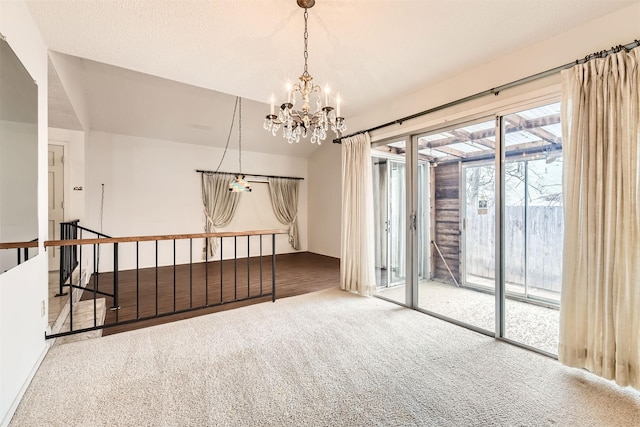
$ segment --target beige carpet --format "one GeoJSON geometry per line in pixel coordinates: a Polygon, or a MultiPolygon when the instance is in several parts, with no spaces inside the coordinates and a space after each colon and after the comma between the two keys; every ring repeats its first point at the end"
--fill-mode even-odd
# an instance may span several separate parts
{"type": "Polygon", "coordinates": [[[553,360],[376,298],[365,298],[332,289],[144,329],[51,348],[12,420],[11,426],[254,426],[258,425],[335,426],[409,425],[444,426],[623,426],[640,425],[640,394],[595,377],[582,371],[563,367],[553,360]]]}

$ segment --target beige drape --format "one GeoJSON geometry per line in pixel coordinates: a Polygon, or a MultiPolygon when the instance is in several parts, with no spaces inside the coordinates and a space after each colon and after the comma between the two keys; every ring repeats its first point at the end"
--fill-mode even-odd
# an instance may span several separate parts
{"type": "Polygon", "coordinates": [[[341,241],[341,289],[349,291],[355,291],[365,295],[371,295],[375,292],[374,241],[374,226],[372,170],[370,140],[368,133],[342,139],[342,218],[341,241]]]}
{"type": "Polygon", "coordinates": [[[622,52],[576,66],[562,72],[562,113],[564,170],[563,174],[565,219],[563,284],[561,301],[559,358],[564,364],[585,369],[625,386],[640,387],[639,315],[640,311],[640,238],[638,155],[640,112],[640,47],[628,52],[622,52]]]}
{"type": "Polygon", "coordinates": [[[289,242],[296,251],[300,249],[297,214],[298,206],[299,180],[284,178],[268,178],[269,192],[274,213],[279,222],[289,227],[289,242]]]}
{"type": "MultiPolygon", "coordinates": [[[[241,193],[229,191],[229,183],[236,177],[231,174],[220,174],[202,173],[202,199],[204,207],[205,225],[204,229],[206,233],[212,233],[216,231],[216,227],[222,227],[228,224],[232,219],[235,213],[239,199],[241,193]]],[[[206,239],[203,251],[203,256],[209,251],[208,258],[212,257],[216,252],[218,244],[217,239],[206,239]]]]}

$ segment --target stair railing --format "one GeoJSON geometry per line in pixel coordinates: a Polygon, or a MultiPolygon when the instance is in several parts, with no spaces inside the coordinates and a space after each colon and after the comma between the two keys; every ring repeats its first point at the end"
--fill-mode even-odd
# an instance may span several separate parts
{"type": "Polygon", "coordinates": [[[32,252],[29,252],[31,248],[38,248],[38,240],[37,238],[30,241],[18,242],[12,242],[0,243],[0,250],[16,250],[17,256],[17,266],[24,262],[30,259],[32,252]]]}
{"type": "Polygon", "coordinates": [[[82,278],[82,247],[91,246],[93,255],[93,271],[90,283],[84,287],[69,280],[70,289],[81,288],[93,303],[93,324],[86,326],[74,325],[73,312],[73,298],[69,298],[70,304],[69,330],[45,336],[52,338],[165,317],[242,301],[270,297],[273,302],[276,298],[276,235],[288,233],[283,230],[272,230],[124,237],[116,238],[110,237],[74,224],[79,233],[78,239],[69,240],[45,241],[45,247],[75,247],[79,258],[79,277],[82,278]],[[210,258],[207,251],[203,252],[204,262],[194,262],[194,244],[204,246],[205,239],[219,239],[216,259],[210,258]],[[105,297],[111,303],[105,324],[98,322],[97,295],[105,297]],[[171,261],[163,264],[159,261],[159,242],[171,241],[171,261]],[[140,268],[140,244],[146,242],[147,246],[146,256],[155,255],[155,263],[147,268],[140,268]],[[99,260],[100,248],[105,245],[112,245],[113,260],[99,260]],[[130,258],[123,258],[132,267],[135,259],[135,268],[120,271],[120,258],[124,252],[130,258]],[[265,239],[270,240],[271,254],[264,254],[263,247],[265,239]],[[81,238],[84,230],[97,234],[97,238],[81,238]],[[246,247],[246,257],[238,257],[238,246],[246,247]],[[178,258],[189,261],[182,264],[177,263],[178,258]],[[127,276],[124,282],[119,278],[121,273],[127,276]],[[194,278],[196,268],[200,278],[194,278]],[[180,243],[181,250],[177,251],[177,242],[180,243]],[[120,251],[121,244],[126,252],[120,251]],[[251,246],[252,238],[255,246],[251,246]],[[233,247],[227,248],[230,243],[233,247]]]}
{"type": "MultiPolygon", "coordinates": [[[[54,296],[59,297],[67,295],[64,289],[68,280],[71,285],[73,273],[78,265],[78,246],[74,245],[68,246],[59,246],[59,288],[58,293],[54,296]]],[[[108,238],[112,237],[79,225],[79,219],[74,220],[66,221],[60,223],[60,240],[75,240],[83,238],[83,232],[87,232],[92,234],[99,238],[108,238]]]]}

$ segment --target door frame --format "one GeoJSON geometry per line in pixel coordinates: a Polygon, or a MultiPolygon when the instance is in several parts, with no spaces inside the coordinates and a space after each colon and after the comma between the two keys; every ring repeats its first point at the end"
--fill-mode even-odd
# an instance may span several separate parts
{"type": "MultiPolygon", "coordinates": [[[[64,140],[54,139],[49,139],[48,141],[47,150],[51,145],[62,146],[63,148],[63,181],[62,190],[63,212],[62,222],[68,220],[69,194],[68,188],[70,180],[69,150],[69,142],[64,140]]],[[[53,266],[49,265],[48,271],[56,271],[60,266],[53,266]]],[[[47,211],[47,218],[49,218],[49,211],[47,211]]],[[[59,248],[52,249],[59,251],[59,248]]],[[[56,231],[54,229],[54,237],[56,231]]],[[[49,259],[47,256],[48,262],[49,264],[49,259]]],[[[46,205],[49,205],[48,201],[46,205]]],[[[50,222],[47,220],[47,224],[50,222]]],[[[48,198],[48,191],[47,196],[48,198]]]]}

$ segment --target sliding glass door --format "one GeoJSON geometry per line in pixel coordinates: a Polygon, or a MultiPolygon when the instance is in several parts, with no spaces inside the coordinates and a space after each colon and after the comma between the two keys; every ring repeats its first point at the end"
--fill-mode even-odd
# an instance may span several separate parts
{"type": "Polygon", "coordinates": [[[552,354],[557,352],[558,322],[562,263],[562,148],[559,103],[550,103],[442,128],[373,147],[374,189],[376,236],[376,266],[378,295],[482,332],[516,342],[552,354]]]}

